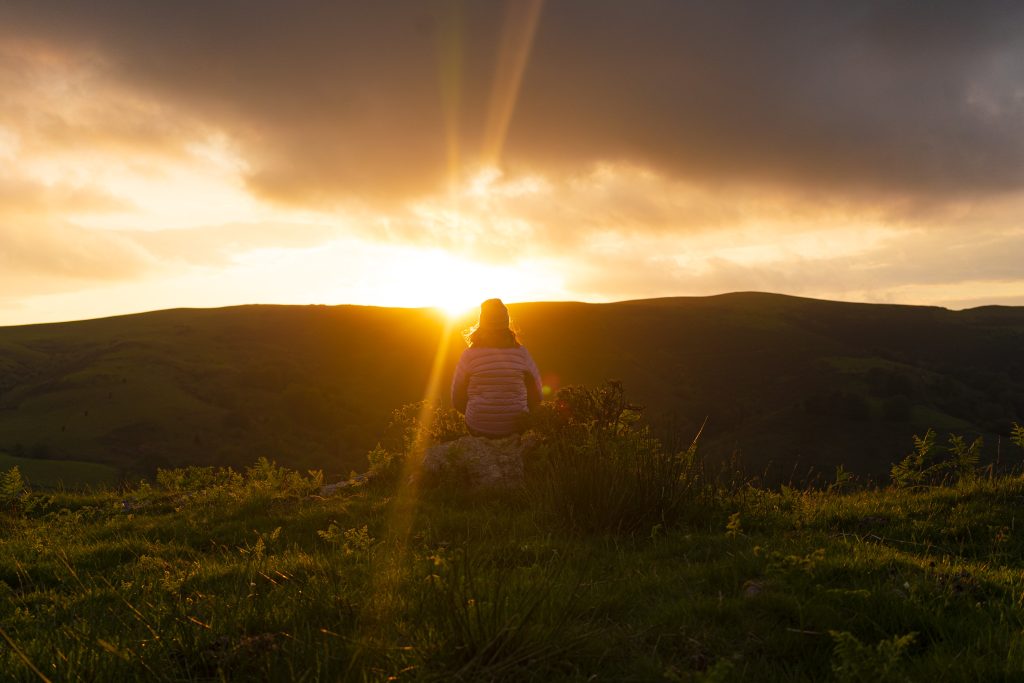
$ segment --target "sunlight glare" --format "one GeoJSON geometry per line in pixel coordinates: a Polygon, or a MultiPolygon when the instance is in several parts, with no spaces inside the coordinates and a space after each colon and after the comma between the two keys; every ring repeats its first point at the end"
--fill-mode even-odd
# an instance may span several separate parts
{"type": "Polygon", "coordinates": [[[439,249],[426,250],[414,248],[390,250],[386,269],[375,273],[372,282],[375,304],[388,306],[431,307],[443,312],[450,319],[459,318],[469,313],[485,299],[496,296],[509,301],[521,301],[542,298],[562,289],[556,278],[546,275],[542,266],[532,263],[500,265],[469,260],[439,249]]]}

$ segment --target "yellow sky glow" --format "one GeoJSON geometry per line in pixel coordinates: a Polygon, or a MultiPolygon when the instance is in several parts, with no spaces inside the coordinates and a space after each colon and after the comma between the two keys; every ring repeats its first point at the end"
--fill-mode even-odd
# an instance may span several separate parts
{"type": "MultiPolygon", "coordinates": [[[[76,319],[172,307],[267,303],[437,307],[455,315],[492,296],[514,301],[574,299],[592,302],[758,290],[835,299],[966,306],[988,302],[1024,304],[1023,231],[1018,227],[1024,192],[1011,189],[981,197],[967,193],[942,201],[922,201],[907,193],[860,195],[855,187],[834,191],[777,180],[702,176],[643,159],[645,122],[626,135],[608,137],[608,155],[598,149],[564,162],[516,153],[533,130],[515,129],[524,102],[544,75],[532,61],[546,34],[543,2],[529,0],[503,16],[487,87],[467,92],[466,81],[488,71],[467,52],[475,39],[454,2],[430,34],[437,80],[423,87],[439,113],[433,126],[363,146],[351,145],[349,112],[362,112],[374,132],[396,125],[375,107],[395,93],[375,90],[389,71],[334,92],[344,117],[316,126],[313,147],[303,146],[308,109],[288,126],[210,96],[150,87],[100,42],[76,43],[0,34],[0,325],[76,319]],[[438,149],[436,181],[389,193],[388,178],[403,171],[402,162],[387,164],[381,191],[339,192],[338,178],[361,184],[364,166],[379,172],[380,156],[409,147],[409,166],[428,167],[418,143],[438,149]],[[292,187],[299,176],[313,185],[330,172],[339,173],[322,187],[292,187]]],[[[555,122],[566,135],[588,127],[586,120],[555,122]]],[[[1002,97],[994,81],[983,88],[986,98],[1002,97]]],[[[578,83],[555,80],[555,92],[578,83]]],[[[547,119],[532,119],[537,129],[553,123],[547,119]]]]}

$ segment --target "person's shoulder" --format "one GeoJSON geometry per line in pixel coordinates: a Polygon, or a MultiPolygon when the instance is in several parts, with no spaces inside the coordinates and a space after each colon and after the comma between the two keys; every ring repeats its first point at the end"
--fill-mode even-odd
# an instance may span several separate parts
{"type": "Polygon", "coordinates": [[[461,357],[468,362],[487,357],[493,356],[496,351],[502,351],[494,347],[482,346],[471,346],[464,350],[461,357]]]}
{"type": "Polygon", "coordinates": [[[472,346],[462,353],[468,362],[474,361],[478,359],[485,362],[489,360],[502,359],[521,358],[530,357],[524,346],[502,346],[498,347],[488,346],[472,346]]]}

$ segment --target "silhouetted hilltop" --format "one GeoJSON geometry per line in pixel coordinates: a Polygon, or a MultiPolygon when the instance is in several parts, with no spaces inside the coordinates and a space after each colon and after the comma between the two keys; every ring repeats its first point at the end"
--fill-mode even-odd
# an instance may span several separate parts
{"type": "MultiPolygon", "coordinates": [[[[665,298],[604,304],[542,303],[511,305],[512,314],[551,388],[618,378],[661,431],[686,442],[708,417],[702,449],[712,459],[738,453],[752,473],[768,469],[775,478],[812,467],[830,473],[839,462],[855,472],[881,474],[910,448],[910,436],[927,428],[988,436],[987,453],[996,458],[999,436],[1024,417],[1024,307],[989,306],[959,312],[933,307],[842,303],[762,293],[741,293],[706,297],[665,298]]],[[[264,455],[292,467],[319,467],[338,474],[363,467],[365,453],[381,435],[394,408],[423,398],[438,345],[443,343],[441,393],[446,400],[451,368],[464,346],[457,332],[471,321],[463,321],[444,340],[445,319],[430,309],[261,305],[213,309],[181,309],[79,322],[0,328],[0,450],[13,455],[88,460],[113,464],[128,472],[147,472],[158,466],[193,464],[247,464],[264,455]]]]}

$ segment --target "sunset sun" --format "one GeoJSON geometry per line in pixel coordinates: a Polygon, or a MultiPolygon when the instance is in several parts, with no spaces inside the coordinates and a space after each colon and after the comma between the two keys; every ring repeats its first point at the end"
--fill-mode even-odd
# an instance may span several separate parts
{"type": "Polygon", "coordinates": [[[545,262],[526,260],[512,264],[494,264],[462,257],[439,249],[406,248],[393,251],[390,262],[365,273],[361,281],[367,299],[375,305],[427,308],[435,308],[451,320],[468,316],[487,298],[500,298],[507,301],[521,301],[544,299],[547,292],[559,292],[562,286],[556,269],[545,262]]]}

